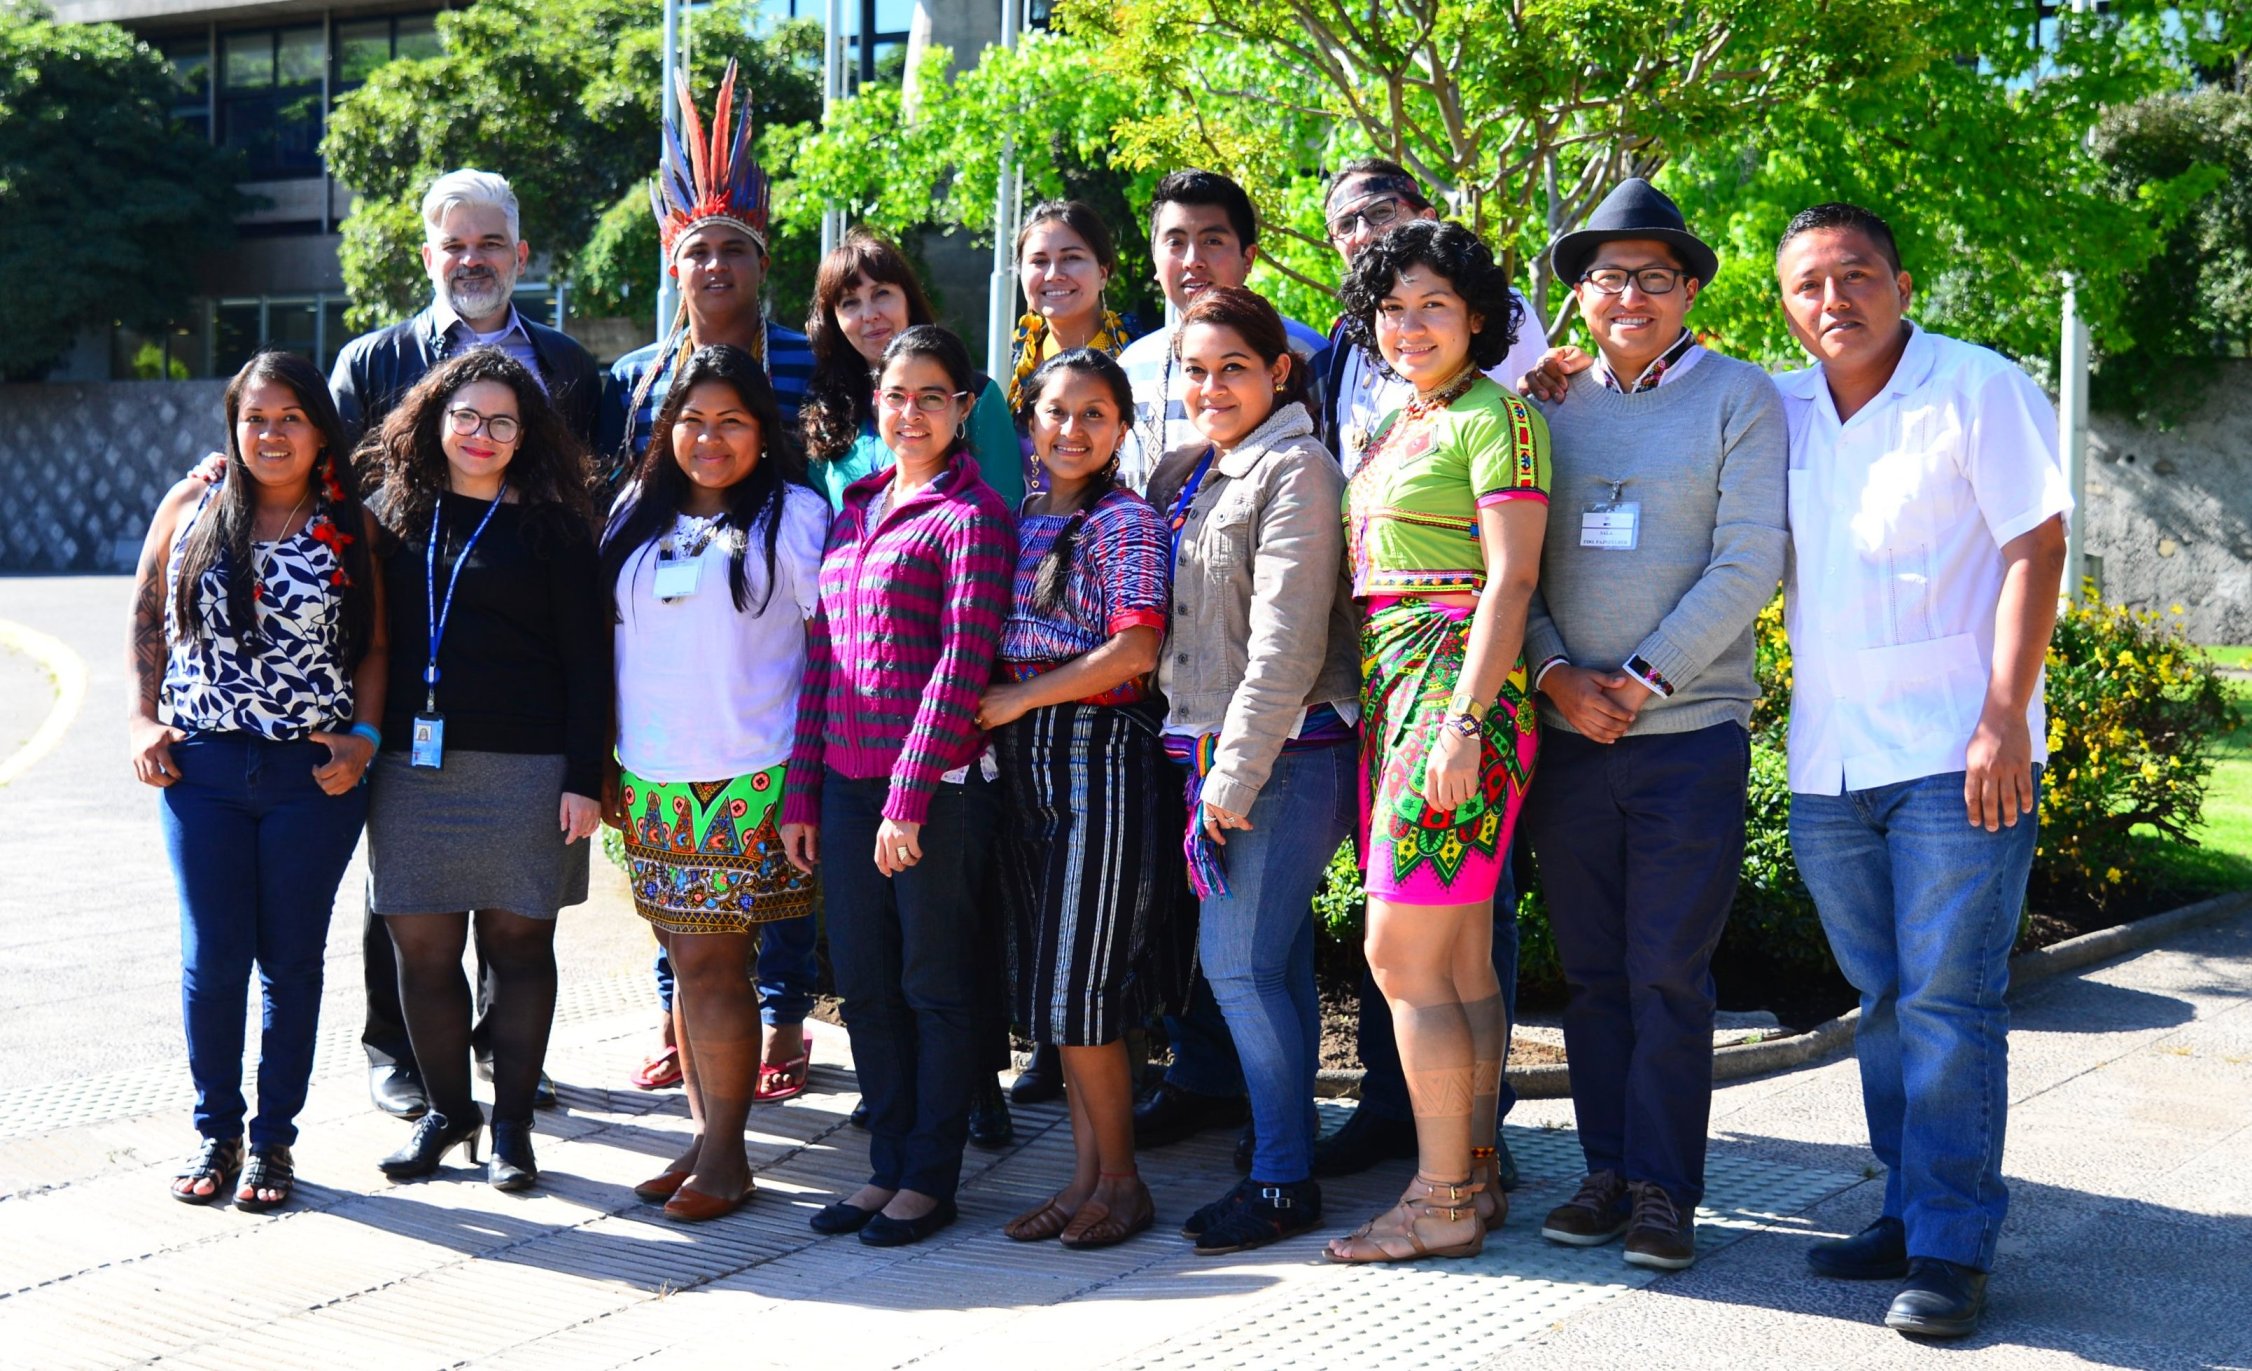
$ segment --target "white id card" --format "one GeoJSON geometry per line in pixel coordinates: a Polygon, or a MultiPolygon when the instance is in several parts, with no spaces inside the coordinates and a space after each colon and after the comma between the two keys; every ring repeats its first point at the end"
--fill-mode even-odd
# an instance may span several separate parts
{"type": "Polygon", "coordinates": [[[677,560],[661,560],[657,563],[653,580],[654,595],[661,601],[679,600],[693,595],[697,589],[702,562],[700,558],[685,558],[677,560]]]}
{"type": "Polygon", "coordinates": [[[1605,502],[1588,505],[1583,509],[1580,542],[1580,547],[1612,550],[1634,550],[1638,545],[1639,502],[1605,502]]]}
{"type": "Polygon", "coordinates": [[[444,725],[442,716],[432,713],[424,713],[413,716],[411,730],[410,765],[419,768],[438,769],[442,767],[444,725]]]}

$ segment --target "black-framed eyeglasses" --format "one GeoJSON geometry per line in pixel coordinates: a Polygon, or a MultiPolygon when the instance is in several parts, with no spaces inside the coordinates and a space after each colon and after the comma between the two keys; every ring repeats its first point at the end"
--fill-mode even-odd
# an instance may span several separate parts
{"type": "Polygon", "coordinates": [[[1621,268],[1599,268],[1583,273],[1578,282],[1593,286],[1605,294],[1615,295],[1623,293],[1630,280],[1646,295],[1657,296],[1670,294],[1687,273],[1677,268],[1648,267],[1629,271],[1621,268]]]}
{"type": "Polygon", "coordinates": [[[1359,225],[1366,225],[1371,231],[1383,230],[1396,222],[1410,210],[1403,200],[1395,195],[1386,195],[1343,213],[1327,222],[1327,232],[1333,242],[1351,236],[1359,225]]]}
{"type": "Polygon", "coordinates": [[[495,442],[504,443],[514,442],[522,427],[517,417],[505,415],[486,415],[464,406],[451,408],[445,412],[450,430],[458,436],[473,436],[482,431],[495,442]]]}
{"type": "Polygon", "coordinates": [[[926,390],[911,393],[897,389],[881,391],[876,398],[882,409],[902,414],[911,406],[924,414],[935,414],[944,411],[954,399],[967,398],[968,391],[946,392],[926,390]]]}

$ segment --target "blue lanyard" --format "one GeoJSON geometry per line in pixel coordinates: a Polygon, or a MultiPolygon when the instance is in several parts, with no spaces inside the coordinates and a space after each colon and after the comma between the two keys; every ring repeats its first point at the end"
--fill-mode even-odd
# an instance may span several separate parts
{"type": "Polygon", "coordinates": [[[459,576],[477,540],[505,498],[505,481],[457,557],[449,575],[443,609],[439,607],[436,598],[435,562],[443,507],[443,495],[434,507],[431,531],[426,548],[426,607],[429,629],[429,650],[423,677],[426,685],[425,713],[435,713],[435,686],[440,678],[438,663],[439,651],[459,576]]]}
{"type": "Polygon", "coordinates": [[[1215,457],[1216,446],[1208,445],[1207,450],[1179,493],[1168,516],[1172,557],[1176,567],[1189,507],[1199,490],[1215,457]]]}

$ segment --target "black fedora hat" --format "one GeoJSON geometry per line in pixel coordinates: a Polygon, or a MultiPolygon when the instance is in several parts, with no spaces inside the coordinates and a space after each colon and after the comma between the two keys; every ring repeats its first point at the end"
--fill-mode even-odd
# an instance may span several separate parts
{"type": "Polygon", "coordinates": [[[1683,216],[1675,202],[1642,178],[1629,178],[1613,189],[1588,217],[1584,227],[1559,236],[1550,247],[1551,265],[1559,281],[1575,285],[1601,244],[1621,240],[1656,240],[1673,247],[1686,273],[1709,285],[1717,271],[1718,259],[1711,247],[1688,231],[1683,216]]]}

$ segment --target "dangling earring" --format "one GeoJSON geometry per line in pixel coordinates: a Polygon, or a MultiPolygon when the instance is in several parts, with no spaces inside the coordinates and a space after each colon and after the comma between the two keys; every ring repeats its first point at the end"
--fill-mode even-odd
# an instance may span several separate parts
{"type": "Polygon", "coordinates": [[[966,441],[966,415],[965,418],[958,422],[955,437],[959,440],[966,441]]]}

